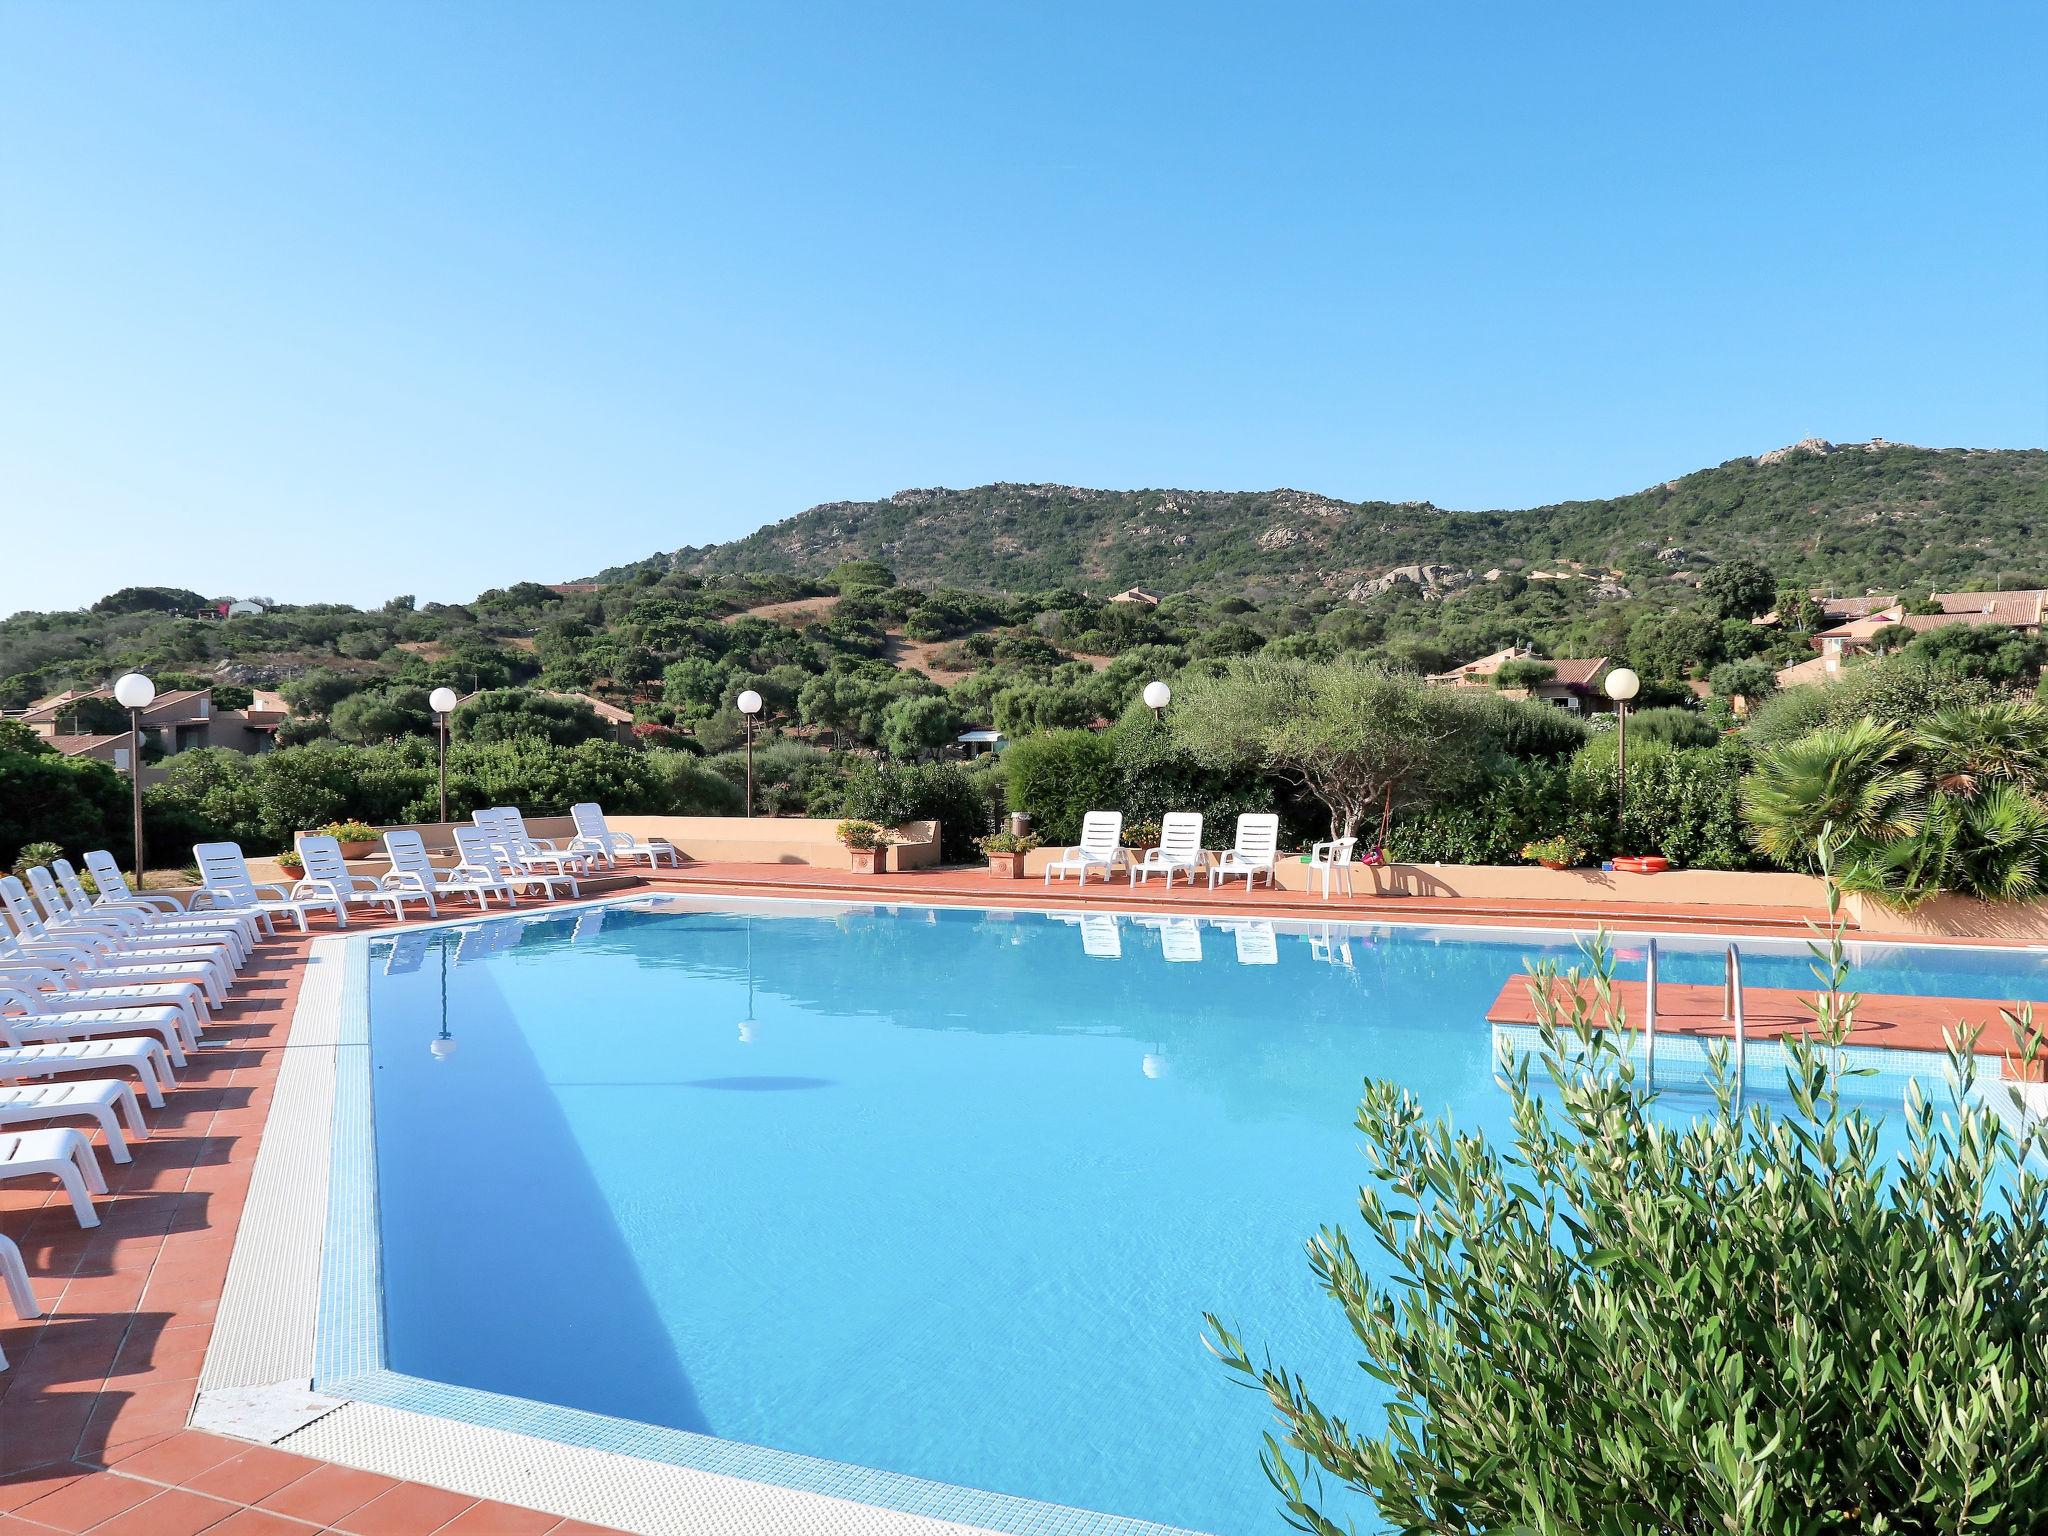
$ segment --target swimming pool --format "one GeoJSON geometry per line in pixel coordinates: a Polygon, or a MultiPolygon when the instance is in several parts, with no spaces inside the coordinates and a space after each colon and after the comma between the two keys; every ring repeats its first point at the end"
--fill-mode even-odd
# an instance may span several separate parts
{"type": "MultiPolygon", "coordinates": [[[[373,1203],[336,1200],[332,1248],[347,1251],[349,1210],[373,1209],[374,1264],[330,1264],[328,1317],[375,1316],[375,1340],[344,1327],[321,1372],[359,1389],[363,1348],[433,1412],[519,1414],[518,1402],[561,1406],[589,1442],[1014,1531],[1283,1530],[1256,1461],[1265,1403],[1233,1383],[1201,1346],[1202,1312],[1214,1310],[1304,1374],[1326,1405],[1371,1423],[1377,1404],[1337,1310],[1313,1288],[1300,1245],[1318,1226],[1350,1215],[1363,1169],[1352,1120],[1364,1076],[1393,1077],[1469,1128],[1507,1129],[1486,1007],[1528,959],[1575,953],[1568,935],[959,909],[666,899],[351,940],[366,992],[373,1203]],[[825,1463],[872,1470],[850,1481],[820,1475],[825,1463]]],[[[1873,992],[2048,1000],[2048,961],[2034,952],[1892,947],[1860,951],[1856,985],[1873,992]]],[[[1802,945],[1744,942],[1747,981],[1763,986],[1811,985],[1802,945]]],[[[1666,980],[1717,981],[1719,941],[1665,940],[1666,980]]],[[[1868,1053],[1886,1069],[1861,1089],[1882,1110],[1903,1091],[1898,1053],[1868,1053]]],[[[1777,1076],[1753,1059],[1752,1090],[1768,1093],[1777,1076]]]]}

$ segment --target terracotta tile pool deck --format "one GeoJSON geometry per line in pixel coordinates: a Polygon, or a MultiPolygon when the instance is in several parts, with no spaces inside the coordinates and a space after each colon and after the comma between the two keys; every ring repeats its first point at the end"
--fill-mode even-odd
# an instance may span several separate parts
{"type": "MultiPolygon", "coordinates": [[[[95,1200],[101,1225],[82,1231],[56,1191],[0,1185],[0,1230],[20,1244],[44,1318],[22,1322],[1,1309],[0,1343],[12,1365],[0,1375],[0,1536],[52,1531],[110,1536],[276,1536],[326,1530],[361,1536],[575,1536],[601,1528],[351,1469],[186,1428],[310,943],[336,930],[319,920],[311,936],[281,933],[259,947],[161,1110],[148,1111],[150,1133],[124,1167],[103,1162],[110,1193],[95,1200]]],[[[1787,909],[1547,908],[1531,903],[1354,898],[1331,901],[1285,892],[1090,885],[1081,892],[959,868],[868,877],[801,866],[696,865],[646,882],[659,891],[1077,908],[1163,907],[1214,915],[1555,927],[1605,924],[1808,937],[1811,914],[1787,909]]],[[[356,914],[347,932],[376,931],[393,923],[356,914]]]]}

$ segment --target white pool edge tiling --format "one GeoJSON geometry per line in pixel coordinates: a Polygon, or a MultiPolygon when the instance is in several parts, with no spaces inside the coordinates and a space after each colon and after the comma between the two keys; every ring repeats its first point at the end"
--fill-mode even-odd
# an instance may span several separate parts
{"type": "MultiPolygon", "coordinates": [[[[200,1382],[195,1417],[204,1418],[208,1393],[311,1383],[342,1404],[274,1442],[281,1448],[360,1469],[652,1536],[816,1532],[823,1536],[1177,1536],[1175,1528],[976,1490],[410,1377],[385,1367],[377,1252],[369,1029],[369,945],[395,929],[374,934],[322,937],[311,946],[200,1382]]],[[[1047,912],[1031,905],[927,903],[878,896],[837,901],[714,893],[637,893],[533,913],[532,921],[599,906],[925,907],[1047,912]]],[[[1333,918],[1331,925],[1441,929],[1447,934],[1520,932],[1552,943],[1566,930],[1333,918]]],[[[1320,919],[1257,917],[1281,932],[1314,931],[1320,919]]],[[[1206,914],[1109,911],[1099,915],[1238,921],[1206,914]]],[[[408,928],[467,926],[486,918],[467,913],[408,928]]],[[[535,1297],[537,1323],[559,1299],[535,1297]]],[[[1741,937],[1744,946],[1802,942],[1741,937]]],[[[1672,939],[1714,942],[1714,935],[1684,934],[1672,939]]]]}
{"type": "MultiPolygon", "coordinates": [[[[385,1368],[376,1239],[374,1144],[370,1123],[369,945],[379,934],[318,938],[310,950],[200,1382],[194,1419],[207,1421],[208,1394],[313,1384],[341,1405],[269,1444],[322,1460],[650,1536],[788,1536],[1191,1536],[1172,1527],[975,1490],[406,1376],[385,1368]]],[[[411,927],[462,927],[483,919],[472,914],[411,927]]],[[[560,1299],[534,1298],[537,1325],[560,1299]]],[[[533,916],[546,921],[572,909],[560,905],[533,916]]],[[[616,905],[645,898],[624,896],[581,905],[616,905]]]]}

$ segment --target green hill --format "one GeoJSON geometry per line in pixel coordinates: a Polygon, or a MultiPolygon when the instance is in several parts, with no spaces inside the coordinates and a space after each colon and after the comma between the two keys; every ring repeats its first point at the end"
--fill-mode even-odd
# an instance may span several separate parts
{"type": "Polygon", "coordinates": [[[1347,502],[1306,492],[1110,491],[1051,485],[998,484],[965,490],[909,489],[882,501],[826,503],[727,544],[685,549],[605,576],[656,566],[705,574],[757,571],[812,576],[848,559],[880,559],[921,584],[1029,592],[1071,583],[1109,590],[1137,583],[1165,591],[1307,583],[1341,594],[1396,567],[1434,563],[1471,572],[1572,560],[1618,570],[1631,585],[1740,556],[1759,559],[1784,580],[1828,583],[1847,590],[2048,583],[2048,450],[1924,449],[1883,443],[1841,446],[1812,442],[1707,469],[1630,495],[1512,511],[1458,512],[1423,503],[1347,502]]]}

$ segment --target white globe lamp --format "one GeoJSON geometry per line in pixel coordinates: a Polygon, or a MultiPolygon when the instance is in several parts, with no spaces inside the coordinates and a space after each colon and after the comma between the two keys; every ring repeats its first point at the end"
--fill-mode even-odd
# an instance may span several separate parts
{"type": "Polygon", "coordinates": [[[1163,1078],[1168,1074],[1169,1069],[1167,1059],[1162,1053],[1156,1051],[1146,1053],[1142,1059],[1141,1070],[1146,1078],[1156,1080],[1163,1078]]]}
{"type": "Polygon", "coordinates": [[[756,690],[748,689],[739,694],[736,702],[738,710],[744,715],[751,716],[758,714],[763,706],[763,698],[756,690]]]}
{"type": "Polygon", "coordinates": [[[1624,704],[1634,699],[1640,691],[1641,679],[1634,670],[1625,667],[1614,669],[1607,674],[1604,684],[1604,690],[1613,701],[1624,704]]]}
{"type": "Polygon", "coordinates": [[[460,701],[459,696],[451,687],[441,686],[433,690],[429,696],[429,707],[437,714],[446,715],[452,713],[460,701]]]}
{"type": "Polygon", "coordinates": [[[1163,710],[1170,703],[1172,692],[1168,684],[1160,680],[1154,680],[1146,685],[1142,693],[1142,699],[1145,705],[1153,711],[1156,718],[1163,718],[1163,710]]]}
{"type": "Polygon", "coordinates": [[[135,711],[147,708],[154,700],[156,691],[150,679],[139,673],[130,672],[118,679],[114,685],[114,697],[122,707],[135,711]]]}
{"type": "Polygon", "coordinates": [[[435,1061],[447,1061],[457,1050],[458,1042],[452,1035],[444,1032],[430,1040],[430,1053],[435,1061]]]}

